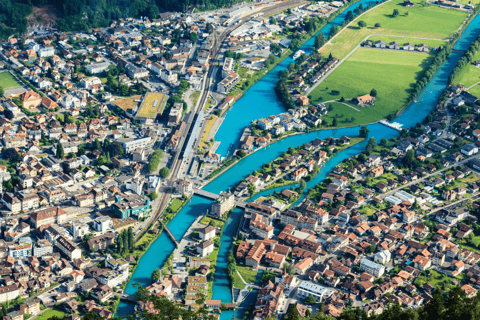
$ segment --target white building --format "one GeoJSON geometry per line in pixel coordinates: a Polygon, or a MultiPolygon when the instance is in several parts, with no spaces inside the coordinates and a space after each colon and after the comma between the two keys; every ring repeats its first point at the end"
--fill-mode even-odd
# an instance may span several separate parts
{"type": "Polygon", "coordinates": [[[378,278],[382,276],[385,270],[385,267],[379,264],[369,260],[365,258],[363,258],[360,263],[360,266],[361,270],[374,276],[378,278]]]}
{"type": "Polygon", "coordinates": [[[391,252],[387,250],[383,250],[375,254],[374,258],[375,262],[386,265],[391,259],[391,252]]]}
{"type": "Polygon", "coordinates": [[[335,291],[320,285],[313,283],[309,281],[301,281],[300,284],[297,289],[297,297],[304,299],[307,297],[312,296],[316,298],[317,302],[320,302],[326,299],[332,295],[335,291]]]}
{"type": "Polygon", "coordinates": [[[145,137],[147,138],[136,139],[138,140],[127,141],[123,142],[123,147],[125,151],[125,153],[131,153],[137,149],[138,148],[145,148],[150,145],[152,139],[150,138],[152,137],[145,137]]]}
{"type": "Polygon", "coordinates": [[[91,64],[86,67],[87,71],[93,74],[101,73],[102,72],[106,70],[110,65],[110,63],[108,62],[100,62],[102,63],[97,63],[91,64]]]}
{"type": "Polygon", "coordinates": [[[111,218],[107,216],[100,216],[93,220],[93,228],[97,231],[104,233],[113,228],[113,223],[111,218]]]}

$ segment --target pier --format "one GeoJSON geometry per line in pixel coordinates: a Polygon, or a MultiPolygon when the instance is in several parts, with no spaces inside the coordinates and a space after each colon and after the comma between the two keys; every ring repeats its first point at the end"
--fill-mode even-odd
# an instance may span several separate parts
{"type": "Polygon", "coordinates": [[[401,132],[402,131],[402,127],[403,125],[399,123],[395,122],[391,123],[386,120],[381,120],[377,122],[385,126],[395,130],[399,132],[401,132]]]}
{"type": "MultiPolygon", "coordinates": [[[[199,189],[194,189],[193,192],[196,195],[201,196],[208,199],[215,200],[219,197],[219,195],[214,193],[199,189]]],[[[246,203],[242,201],[239,201],[235,200],[235,206],[238,208],[245,209],[246,205],[246,203]]]]}

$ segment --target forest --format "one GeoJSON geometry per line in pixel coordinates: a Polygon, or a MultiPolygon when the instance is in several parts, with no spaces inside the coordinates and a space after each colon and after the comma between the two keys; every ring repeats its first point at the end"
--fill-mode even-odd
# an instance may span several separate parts
{"type": "Polygon", "coordinates": [[[86,31],[89,29],[99,27],[108,27],[111,21],[120,18],[134,17],[136,18],[142,16],[151,19],[155,19],[159,17],[159,8],[172,11],[186,11],[189,7],[194,6],[203,10],[209,10],[231,5],[239,1],[237,0],[182,0],[178,1],[168,0],[157,0],[153,1],[143,0],[32,0],[0,0],[0,40],[5,40],[10,36],[15,34],[19,35],[27,32],[27,18],[33,11],[33,6],[53,5],[60,10],[57,22],[58,28],[62,31],[86,31]]]}

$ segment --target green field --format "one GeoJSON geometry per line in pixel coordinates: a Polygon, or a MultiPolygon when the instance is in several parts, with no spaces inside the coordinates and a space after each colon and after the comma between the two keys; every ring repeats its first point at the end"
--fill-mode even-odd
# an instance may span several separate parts
{"type": "Polygon", "coordinates": [[[480,0],[460,0],[459,2],[462,4],[471,4],[475,5],[480,3],[480,0]]]}
{"type": "Polygon", "coordinates": [[[0,74],[0,86],[4,88],[5,89],[17,87],[21,87],[22,85],[8,72],[3,72],[1,73],[0,74]]]}
{"type": "Polygon", "coordinates": [[[338,114],[339,116],[343,114],[345,118],[339,118],[339,126],[348,126],[373,122],[384,118],[391,113],[400,110],[404,105],[409,95],[409,89],[416,81],[433,56],[423,53],[360,48],[343,63],[316,88],[310,95],[312,103],[325,102],[332,100],[337,100],[342,97],[347,101],[358,96],[370,93],[371,89],[376,89],[377,93],[375,104],[370,107],[364,107],[354,106],[359,112],[339,103],[333,103],[334,110],[328,113],[327,118],[331,118],[338,114]],[[353,122],[342,123],[346,118],[356,118],[353,122]],[[338,95],[332,94],[332,90],[340,91],[338,95]]]}
{"type": "Polygon", "coordinates": [[[480,68],[478,68],[471,64],[467,64],[462,70],[456,79],[455,78],[454,84],[461,84],[468,88],[469,87],[480,81],[480,68]]]}
{"type": "MultiPolygon", "coordinates": [[[[439,6],[426,4],[424,0],[413,0],[414,7],[408,9],[403,6],[403,0],[394,0],[385,3],[360,17],[333,39],[330,44],[322,48],[321,52],[326,55],[330,53],[341,60],[369,35],[374,34],[379,35],[383,34],[388,35],[434,39],[446,39],[458,29],[467,16],[467,12],[440,8],[439,6]],[[368,27],[362,28],[358,28],[357,21],[365,21],[368,27]],[[396,17],[392,17],[393,9],[398,9],[400,14],[396,17]],[[377,28],[373,27],[376,23],[380,23],[381,27],[377,28]]],[[[425,42],[428,40],[421,40],[425,42]]]]}
{"type": "Polygon", "coordinates": [[[478,97],[480,97],[480,85],[477,85],[475,86],[469,90],[467,91],[474,95],[478,97]]]}
{"type": "Polygon", "coordinates": [[[43,312],[43,313],[36,317],[36,319],[41,320],[47,320],[55,316],[59,318],[59,319],[63,319],[65,317],[65,313],[61,311],[54,309],[50,309],[43,312]]]}

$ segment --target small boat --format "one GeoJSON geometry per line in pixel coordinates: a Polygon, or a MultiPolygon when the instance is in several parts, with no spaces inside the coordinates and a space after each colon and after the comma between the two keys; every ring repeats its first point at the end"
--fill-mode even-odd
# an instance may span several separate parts
{"type": "Polygon", "coordinates": [[[303,50],[299,50],[294,54],[293,58],[294,60],[298,59],[301,55],[305,53],[303,50]]]}

